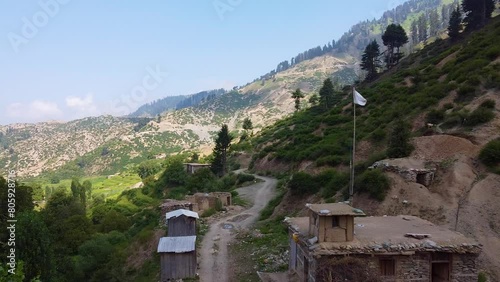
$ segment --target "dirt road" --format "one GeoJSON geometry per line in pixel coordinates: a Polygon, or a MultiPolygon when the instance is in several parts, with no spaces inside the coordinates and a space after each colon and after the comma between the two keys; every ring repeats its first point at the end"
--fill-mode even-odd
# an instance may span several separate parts
{"type": "Polygon", "coordinates": [[[232,235],[231,230],[241,228],[248,228],[258,217],[260,212],[273,197],[277,181],[273,178],[257,176],[256,177],[264,181],[253,185],[237,189],[240,196],[252,203],[252,207],[237,214],[230,215],[211,224],[209,231],[203,239],[200,254],[200,270],[199,268],[200,281],[205,282],[228,282],[228,245],[232,239],[232,235]]]}

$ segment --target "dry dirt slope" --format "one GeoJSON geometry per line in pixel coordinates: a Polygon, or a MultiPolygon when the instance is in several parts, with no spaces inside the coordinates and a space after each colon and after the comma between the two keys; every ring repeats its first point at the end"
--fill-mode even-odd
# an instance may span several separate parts
{"type": "Polygon", "coordinates": [[[486,99],[492,99],[496,101],[496,119],[484,125],[472,129],[467,139],[446,134],[420,137],[413,139],[415,150],[408,160],[417,159],[433,163],[438,166],[435,180],[431,186],[427,188],[417,183],[408,183],[401,177],[393,173],[388,173],[392,183],[392,187],[385,201],[379,204],[364,197],[358,200],[356,205],[366,210],[371,214],[386,215],[401,214],[413,214],[458,231],[479,241],[483,246],[483,251],[479,259],[481,269],[489,273],[492,281],[500,281],[500,175],[490,173],[477,159],[480,150],[488,141],[500,137],[500,97],[498,92],[491,92],[479,98],[467,107],[473,109],[486,99]]]}

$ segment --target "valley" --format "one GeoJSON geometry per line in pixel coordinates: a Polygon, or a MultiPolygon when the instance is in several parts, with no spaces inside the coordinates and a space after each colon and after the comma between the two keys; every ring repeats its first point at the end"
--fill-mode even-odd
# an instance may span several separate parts
{"type": "MultiPolygon", "coordinates": [[[[19,274],[14,278],[0,265],[0,281],[111,281],[160,281],[166,275],[177,275],[163,258],[174,252],[182,260],[190,256],[190,275],[180,281],[319,281],[324,273],[338,271],[329,282],[354,281],[352,270],[361,265],[372,282],[401,281],[430,281],[441,275],[445,281],[500,281],[500,89],[500,29],[499,4],[493,2],[490,15],[474,26],[471,17],[456,15],[458,2],[446,0],[411,0],[382,14],[381,18],[360,22],[335,41],[308,50],[278,64],[277,68],[243,85],[163,98],[147,103],[128,115],[87,117],[74,120],[0,125],[0,176],[15,171],[19,274]],[[355,233],[376,216],[378,220],[393,216],[410,223],[416,216],[432,229],[397,235],[417,240],[405,245],[373,237],[374,249],[353,253],[360,241],[355,233]],[[160,251],[159,240],[172,234],[164,209],[171,203],[198,212],[185,219],[194,221],[193,235],[192,246],[168,246],[190,251],[160,251]],[[451,242],[465,248],[480,246],[480,253],[453,252],[439,244],[433,236],[441,232],[464,235],[471,244],[451,242]],[[310,216],[307,233],[290,223],[310,216]],[[220,199],[210,202],[211,193],[223,192],[224,205],[220,199]],[[312,210],[311,204],[322,204],[333,209],[312,210]],[[336,204],[347,206],[348,210],[333,214],[336,204]],[[403,270],[408,261],[416,265],[414,272],[403,270]],[[451,32],[454,14],[458,21],[456,33],[451,32]],[[366,215],[362,225],[354,220],[358,215],[366,215]],[[361,95],[365,102],[360,104],[353,95],[361,95]],[[413,250],[421,242],[425,250],[413,250]],[[446,263],[448,272],[436,266],[446,263]],[[326,235],[318,235],[328,229],[335,230],[326,235]],[[421,274],[420,280],[408,277],[421,274]],[[206,197],[206,203],[195,197],[206,197]]],[[[0,177],[0,203],[7,203],[9,182],[0,177]]],[[[0,224],[5,230],[9,218],[1,214],[0,224]]],[[[1,243],[0,254],[8,252],[7,245],[1,243]]],[[[2,243],[7,235],[0,232],[2,243]]]]}

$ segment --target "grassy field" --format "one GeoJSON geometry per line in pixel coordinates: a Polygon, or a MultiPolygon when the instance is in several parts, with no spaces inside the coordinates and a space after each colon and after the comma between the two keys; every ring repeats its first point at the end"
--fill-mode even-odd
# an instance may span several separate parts
{"type": "MultiPolygon", "coordinates": [[[[137,173],[131,171],[127,171],[107,176],[98,176],[86,177],[80,178],[80,184],[87,180],[89,180],[92,184],[92,195],[103,195],[107,199],[114,199],[123,191],[128,189],[141,181],[141,179],[137,173]]],[[[63,187],[69,191],[70,191],[71,179],[64,179],[55,184],[46,182],[46,180],[37,181],[36,179],[33,183],[39,184],[43,190],[45,187],[56,188],[63,187]]]]}

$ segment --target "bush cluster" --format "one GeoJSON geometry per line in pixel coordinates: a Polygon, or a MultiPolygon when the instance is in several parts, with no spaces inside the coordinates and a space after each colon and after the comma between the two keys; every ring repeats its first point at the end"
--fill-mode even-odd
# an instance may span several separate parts
{"type": "Polygon", "coordinates": [[[349,180],[349,175],[345,173],[341,173],[331,169],[324,171],[318,175],[314,176],[304,172],[298,172],[292,175],[292,177],[288,185],[290,189],[292,194],[300,196],[314,194],[321,191],[322,197],[327,198],[332,197],[337,191],[341,190],[344,186],[348,184],[349,180]]]}
{"type": "Polygon", "coordinates": [[[480,160],[486,165],[490,167],[494,167],[500,165],[500,139],[496,139],[496,140],[491,141],[484,146],[480,152],[479,157],[480,160]]]}
{"type": "Polygon", "coordinates": [[[377,169],[367,170],[360,175],[361,176],[356,177],[355,184],[355,192],[364,192],[369,193],[370,197],[371,197],[379,201],[383,201],[387,193],[390,188],[390,182],[387,176],[380,170],[377,169]]]}

